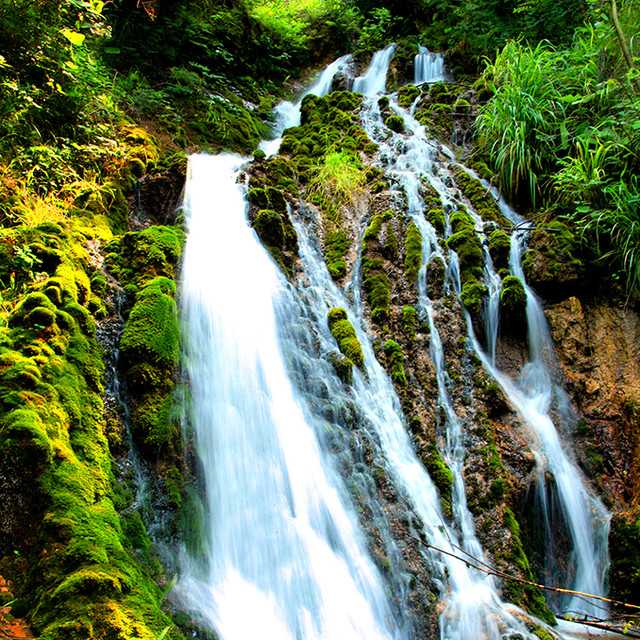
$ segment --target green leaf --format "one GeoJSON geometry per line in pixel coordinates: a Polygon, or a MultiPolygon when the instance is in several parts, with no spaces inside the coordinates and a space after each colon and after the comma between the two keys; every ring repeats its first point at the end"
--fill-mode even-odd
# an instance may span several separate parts
{"type": "Polygon", "coordinates": [[[82,45],[85,39],[84,35],[70,29],[65,28],[61,30],[61,34],[72,44],[75,46],[79,46],[82,45]]]}
{"type": "Polygon", "coordinates": [[[121,52],[120,48],[116,47],[105,47],[103,52],[109,55],[117,55],[121,52]]]}

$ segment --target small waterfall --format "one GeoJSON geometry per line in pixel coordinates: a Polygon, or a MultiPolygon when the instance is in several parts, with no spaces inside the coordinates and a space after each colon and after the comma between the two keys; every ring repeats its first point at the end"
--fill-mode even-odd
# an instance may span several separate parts
{"type": "MultiPolygon", "coordinates": [[[[570,585],[573,590],[600,595],[606,595],[606,578],[609,564],[608,543],[610,515],[600,500],[589,492],[582,474],[563,446],[556,424],[564,416],[567,422],[576,421],[565,408],[570,404],[566,393],[557,379],[558,363],[541,302],[527,284],[522,265],[522,257],[529,234],[527,221],[514,211],[491,185],[472,171],[463,167],[470,176],[480,181],[495,199],[502,214],[513,223],[509,264],[511,273],[521,279],[526,292],[526,315],[529,350],[529,360],[514,380],[498,369],[495,363],[495,343],[493,352],[485,353],[476,339],[469,321],[469,331],[476,351],[489,374],[496,380],[531,431],[530,446],[539,464],[540,505],[545,509],[543,515],[548,540],[547,563],[551,568],[552,577],[560,581],[559,586],[570,585]],[[544,479],[546,470],[552,474],[565,523],[569,530],[573,549],[570,565],[575,569],[567,576],[556,569],[557,560],[553,555],[551,523],[553,519],[552,506],[547,499],[544,479]]],[[[605,604],[576,596],[567,596],[560,601],[560,609],[569,613],[602,618],[607,610],[605,604]]],[[[488,327],[498,324],[499,304],[499,292],[489,287],[491,293],[489,307],[491,311],[486,323],[488,327]],[[497,298],[496,309],[492,309],[491,298],[497,298]]],[[[488,273],[489,278],[496,278],[495,273],[488,273]]]]}
{"type": "Polygon", "coordinates": [[[433,53],[423,46],[419,46],[419,53],[415,56],[414,81],[416,85],[435,82],[444,81],[445,77],[444,56],[440,53],[433,53]]]}
{"type": "MultiPolygon", "coordinates": [[[[554,380],[556,366],[553,346],[540,301],[526,284],[521,263],[522,253],[526,243],[527,231],[517,228],[526,221],[510,208],[497,192],[485,181],[480,181],[494,196],[504,216],[516,226],[511,240],[510,271],[523,280],[527,297],[527,319],[530,355],[517,380],[513,380],[494,365],[499,322],[499,299],[501,282],[494,269],[488,251],[485,246],[485,280],[489,293],[485,311],[488,351],[484,351],[476,337],[468,313],[467,322],[469,335],[475,350],[487,371],[501,387],[530,430],[530,448],[543,468],[538,475],[544,480],[544,470],[548,470],[554,478],[561,507],[571,535],[573,550],[570,564],[574,567],[574,575],[565,575],[562,586],[569,586],[575,590],[600,595],[604,595],[608,560],[608,545],[609,515],[601,501],[588,492],[583,476],[564,448],[554,422],[554,413],[560,413],[560,405],[569,404],[565,392],[554,380]]],[[[406,183],[412,172],[421,172],[438,192],[445,207],[455,204],[466,208],[476,221],[476,229],[482,234],[482,220],[467,202],[458,201],[440,174],[450,175],[445,161],[434,161],[440,153],[453,162],[455,157],[451,151],[428,139],[424,128],[408,113],[392,102],[392,107],[404,118],[406,129],[414,135],[400,144],[406,146],[404,166],[396,157],[396,167],[400,172],[400,181],[406,183]]],[[[575,596],[564,598],[562,611],[601,617],[606,606],[575,596]]],[[[460,290],[459,271],[455,252],[449,251],[448,270],[450,283],[459,295],[460,290]]],[[[372,135],[384,130],[382,123],[376,120],[377,105],[370,105],[368,129],[372,135]]],[[[383,155],[393,159],[398,153],[390,149],[383,155]]],[[[474,172],[456,163],[475,179],[480,179],[474,172]]],[[[544,513],[546,525],[552,520],[552,513],[544,513]]],[[[420,228],[427,237],[430,233],[423,222],[420,228]]]]}
{"type": "Polygon", "coordinates": [[[375,53],[365,74],[360,76],[355,79],[353,87],[353,91],[364,95],[368,97],[375,97],[376,95],[385,93],[388,69],[396,49],[396,45],[392,44],[384,49],[375,53]]]}
{"type": "MultiPolygon", "coordinates": [[[[408,139],[385,128],[377,102],[370,99],[363,112],[363,125],[370,136],[380,147],[379,156],[384,159],[387,175],[398,184],[406,197],[408,214],[421,231],[423,242],[423,258],[419,278],[419,304],[429,323],[431,339],[430,352],[436,369],[439,405],[443,411],[447,439],[445,458],[454,476],[453,499],[454,528],[447,525],[440,511],[437,496],[429,494],[425,489],[430,480],[418,461],[408,441],[401,446],[398,441],[388,440],[389,469],[414,505],[428,531],[427,537],[432,545],[454,554],[467,553],[483,562],[484,553],[475,533],[473,518],[467,506],[463,472],[465,453],[462,425],[454,410],[446,385],[444,355],[431,301],[428,296],[426,278],[427,265],[435,255],[444,260],[435,229],[424,218],[424,204],[420,195],[420,178],[432,175],[436,147],[423,136],[415,135],[408,139]],[[438,518],[441,524],[437,529],[427,526],[438,518]]],[[[499,640],[512,634],[530,638],[525,625],[513,613],[518,609],[501,601],[493,578],[445,554],[438,559],[444,571],[441,585],[444,603],[444,609],[440,618],[441,640],[467,640],[478,638],[499,640]]],[[[424,132],[423,128],[406,112],[398,107],[392,98],[392,106],[404,119],[407,130],[424,132]]],[[[381,429],[388,429],[395,422],[388,417],[381,429]]],[[[384,397],[384,391],[377,391],[375,398],[384,397]]],[[[371,369],[368,365],[369,376],[372,380],[371,369]]],[[[441,183],[443,191],[447,188],[441,183]]]]}
{"type": "Polygon", "coordinates": [[[278,153],[282,140],[282,134],[288,128],[300,125],[301,105],[303,100],[307,95],[326,96],[331,90],[333,82],[337,74],[348,69],[352,61],[351,55],[346,55],[337,59],[325,68],[309,88],[305,90],[296,102],[284,101],[278,104],[274,110],[275,122],[272,132],[274,138],[260,142],[259,148],[269,157],[278,153]]]}
{"type": "Polygon", "coordinates": [[[188,234],[183,270],[182,315],[187,345],[185,364],[192,388],[191,418],[207,496],[207,562],[185,557],[176,595],[224,640],[244,640],[257,636],[282,640],[340,640],[345,639],[400,640],[380,574],[371,561],[341,480],[319,439],[324,423],[316,418],[290,380],[285,363],[288,344],[282,342],[279,328],[295,311],[289,287],[249,225],[244,189],[237,181],[244,158],[228,154],[217,156],[195,155],[190,160],[185,200],[188,234]]]}

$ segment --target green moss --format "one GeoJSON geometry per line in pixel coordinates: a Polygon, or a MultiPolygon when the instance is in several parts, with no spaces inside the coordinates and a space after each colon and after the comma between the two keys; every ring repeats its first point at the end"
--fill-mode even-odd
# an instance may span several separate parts
{"type": "Polygon", "coordinates": [[[453,474],[443,458],[435,444],[431,443],[422,454],[422,459],[432,480],[440,493],[441,504],[443,512],[446,517],[452,517],[452,502],[453,480],[453,474]]]}
{"type": "Polygon", "coordinates": [[[523,269],[528,282],[546,294],[554,294],[560,292],[565,296],[567,287],[574,286],[583,279],[586,273],[586,268],[580,253],[580,241],[568,226],[557,220],[552,221],[535,229],[531,236],[528,248],[523,260],[523,269]]]}
{"type": "Polygon", "coordinates": [[[454,170],[455,181],[459,188],[481,218],[485,221],[493,221],[501,224],[505,222],[503,217],[495,200],[491,194],[479,181],[469,175],[462,169],[457,167],[454,170]]]}
{"type": "Polygon", "coordinates": [[[420,88],[412,84],[408,84],[401,87],[398,91],[398,104],[405,109],[409,108],[414,103],[415,99],[419,96],[421,92],[420,88]]]}
{"type": "Polygon", "coordinates": [[[179,227],[161,226],[151,226],[141,231],[127,233],[108,245],[107,264],[112,273],[124,284],[132,283],[139,287],[154,276],[162,276],[172,279],[176,278],[176,269],[180,259],[184,243],[184,233],[179,227]]]}
{"type": "Polygon", "coordinates": [[[380,243],[381,239],[381,235],[384,223],[390,221],[393,217],[393,211],[389,209],[374,215],[372,218],[364,233],[363,241],[366,245],[371,244],[380,243]]]}
{"type": "Polygon", "coordinates": [[[339,378],[346,384],[351,384],[353,379],[353,363],[351,359],[340,353],[332,353],[329,357],[332,365],[339,378]]]}
{"type": "Polygon", "coordinates": [[[287,215],[274,210],[267,209],[258,211],[253,218],[252,225],[257,234],[274,259],[287,275],[292,275],[294,262],[298,252],[296,233],[287,215]]]}
{"type": "Polygon", "coordinates": [[[427,264],[426,277],[426,286],[429,297],[433,300],[443,296],[446,274],[446,266],[443,259],[439,256],[433,256],[427,264]]]}
{"type": "Polygon", "coordinates": [[[374,322],[380,324],[386,321],[389,316],[391,301],[391,282],[385,272],[381,259],[365,257],[362,261],[363,285],[367,302],[371,310],[371,316],[374,322]]]}
{"type": "Polygon", "coordinates": [[[502,307],[506,313],[516,314],[520,314],[524,313],[526,306],[526,293],[522,281],[516,276],[511,275],[504,278],[500,295],[500,301],[502,307]]]}
{"type": "Polygon", "coordinates": [[[338,229],[333,231],[328,232],[325,238],[324,252],[328,270],[334,280],[338,280],[345,276],[347,268],[345,257],[348,252],[351,242],[347,233],[342,229],[338,229]]]}
{"type": "Polygon", "coordinates": [[[489,250],[496,270],[507,269],[509,265],[509,259],[511,244],[511,240],[509,235],[501,229],[495,229],[489,236],[489,250]]]}
{"type": "Polygon", "coordinates": [[[397,115],[389,115],[385,120],[385,125],[391,130],[397,133],[404,133],[405,129],[403,118],[397,115]]]}
{"type": "Polygon", "coordinates": [[[408,306],[403,306],[401,314],[401,322],[403,331],[407,337],[413,340],[419,325],[418,315],[415,307],[407,305],[408,306]]]}
{"type": "Polygon", "coordinates": [[[354,327],[348,319],[346,311],[341,308],[334,308],[329,311],[327,318],[330,331],[335,339],[342,354],[347,358],[355,365],[361,368],[364,368],[364,355],[359,341],[356,334],[354,327]]]}
{"type": "Polygon", "coordinates": [[[433,226],[437,233],[441,235],[444,234],[445,228],[445,215],[444,211],[442,207],[432,207],[427,210],[425,215],[430,224],[433,226]]]}
{"type": "Polygon", "coordinates": [[[487,286],[478,280],[467,280],[463,285],[460,298],[462,302],[472,316],[479,317],[482,311],[484,299],[487,293],[487,286]]]}
{"type": "MultiPolygon", "coordinates": [[[[548,607],[543,594],[540,589],[530,584],[525,584],[506,580],[503,585],[503,598],[525,609],[549,624],[555,624],[555,617],[548,607]]],[[[503,521],[505,528],[511,533],[510,548],[505,560],[519,568],[526,578],[531,581],[535,581],[527,556],[522,545],[520,527],[513,511],[507,506],[504,510],[503,521]]]]}
{"type": "Polygon", "coordinates": [[[422,237],[420,231],[414,222],[410,222],[405,233],[404,256],[404,270],[407,280],[412,283],[417,287],[418,274],[422,263],[423,254],[422,249],[422,237]]]}
{"type": "Polygon", "coordinates": [[[179,356],[179,332],[177,310],[175,299],[175,283],[170,279],[158,276],[141,289],[127,320],[120,344],[121,353],[125,366],[133,366],[140,362],[149,362],[168,373],[172,372],[177,367],[179,356]]]}
{"type": "Polygon", "coordinates": [[[407,384],[407,379],[404,364],[404,355],[401,346],[393,340],[387,340],[384,345],[384,349],[391,378],[395,384],[401,387],[405,387],[407,384]]]}

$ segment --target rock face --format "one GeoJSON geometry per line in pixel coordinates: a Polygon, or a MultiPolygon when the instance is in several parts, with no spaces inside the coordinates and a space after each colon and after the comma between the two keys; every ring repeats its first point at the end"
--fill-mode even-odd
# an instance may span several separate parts
{"type": "Polygon", "coordinates": [[[610,584],[612,596],[625,601],[636,602],[640,601],[640,577],[638,573],[640,540],[640,364],[640,315],[637,310],[613,303],[609,300],[570,297],[546,309],[562,371],[567,381],[567,389],[583,417],[574,435],[578,459],[587,476],[592,479],[612,513],[610,544],[611,565],[610,584]]]}

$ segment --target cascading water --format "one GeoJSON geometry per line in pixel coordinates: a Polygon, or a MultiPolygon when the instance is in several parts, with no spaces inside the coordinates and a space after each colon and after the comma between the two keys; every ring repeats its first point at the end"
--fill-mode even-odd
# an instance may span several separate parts
{"type": "Polygon", "coordinates": [[[388,69],[396,48],[396,44],[392,44],[384,49],[375,53],[367,70],[364,74],[356,78],[353,85],[353,91],[364,95],[368,97],[374,97],[379,94],[385,93],[388,69]]]}
{"type": "MultiPolygon", "coordinates": [[[[512,380],[485,356],[475,340],[475,347],[486,368],[504,390],[508,398],[524,419],[535,438],[531,444],[543,471],[547,470],[552,474],[565,520],[571,536],[574,574],[567,576],[574,590],[604,596],[608,563],[608,539],[610,515],[600,500],[588,491],[581,473],[563,447],[553,416],[560,414],[567,401],[565,392],[555,380],[556,365],[553,345],[540,301],[527,285],[522,266],[522,254],[529,232],[522,228],[512,235],[510,258],[510,270],[523,282],[526,295],[526,312],[529,347],[529,361],[523,367],[517,380],[512,380]]],[[[607,609],[602,603],[596,603],[577,596],[568,596],[561,605],[563,611],[601,618],[607,609]]],[[[504,215],[517,225],[524,221],[499,198],[498,203],[504,215]]],[[[548,522],[552,518],[548,510],[545,516],[548,522]]],[[[540,501],[549,508],[545,496],[540,501]]],[[[540,482],[540,490],[545,491],[544,483],[540,482]]]]}
{"type": "Polygon", "coordinates": [[[324,96],[330,92],[336,75],[347,70],[351,63],[352,59],[351,55],[345,55],[335,60],[322,71],[316,80],[300,97],[296,102],[284,101],[278,104],[274,111],[275,122],[272,131],[273,139],[261,142],[259,147],[268,157],[277,154],[281,145],[283,132],[288,128],[298,126],[300,122],[302,100],[308,95],[324,96]]]}
{"type": "MultiPolygon", "coordinates": [[[[527,232],[518,228],[524,221],[492,190],[503,214],[517,226],[512,238],[510,265],[512,273],[523,280],[527,297],[527,319],[530,353],[530,360],[523,368],[517,382],[512,380],[494,366],[499,319],[499,297],[501,284],[485,246],[485,282],[489,292],[486,315],[488,354],[484,351],[477,340],[467,313],[469,335],[477,354],[490,374],[500,385],[533,434],[530,444],[536,458],[542,466],[538,476],[543,479],[545,468],[552,474],[572,540],[574,575],[564,576],[573,589],[598,595],[605,594],[605,579],[608,563],[608,514],[602,503],[588,492],[581,474],[564,449],[552,418],[554,410],[567,403],[566,395],[560,386],[554,382],[554,351],[540,302],[526,284],[521,263],[521,255],[526,242],[527,232]]],[[[451,151],[428,139],[424,129],[415,119],[392,100],[391,105],[403,119],[411,138],[394,134],[384,127],[377,104],[370,103],[365,110],[365,126],[372,137],[382,145],[380,154],[389,164],[389,172],[402,186],[407,196],[409,213],[423,234],[425,264],[434,254],[443,259],[443,253],[438,246],[435,231],[422,215],[417,177],[425,176],[439,194],[445,207],[455,204],[466,207],[476,220],[478,233],[482,233],[482,221],[468,202],[462,202],[448,185],[449,172],[444,161],[436,160],[440,154],[452,161],[455,157],[451,151]]],[[[461,474],[460,461],[451,453],[461,450],[459,424],[447,398],[441,375],[442,366],[440,341],[433,319],[433,308],[421,284],[421,298],[428,317],[433,337],[431,351],[438,374],[439,400],[449,424],[447,458],[455,474],[461,474]]],[[[602,617],[603,606],[576,596],[569,596],[561,607],[563,611],[602,617]]],[[[454,290],[460,293],[459,274],[455,252],[450,251],[447,270],[454,290]]],[[[470,517],[465,511],[462,485],[457,485],[457,493],[460,499],[459,519],[461,530],[465,531],[464,519],[470,517]]],[[[550,523],[552,517],[547,513],[542,516],[550,523]]],[[[463,169],[477,178],[469,169],[463,169]]]]}
{"type": "Polygon", "coordinates": [[[419,46],[419,53],[415,56],[414,69],[414,84],[418,85],[426,83],[441,81],[445,80],[444,56],[439,53],[433,53],[423,46],[419,46]]]}
{"type": "MultiPolygon", "coordinates": [[[[430,172],[434,153],[432,145],[423,137],[415,136],[409,141],[385,128],[377,101],[368,100],[363,115],[365,129],[379,146],[379,156],[386,162],[385,169],[391,180],[399,184],[406,197],[408,214],[421,231],[423,239],[423,262],[420,269],[419,292],[420,305],[429,322],[431,339],[431,355],[436,368],[439,404],[443,411],[447,438],[445,457],[454,477],[453,506],[455,529],[446,525],[438,504],[434,489],[411,447],[409,440],[401,435],[402,425],[398,418],[386,417],[380,428],[384,433],[397,425],[398,432],[387,437],[385,450],[389,456],[389,469],[414,505],[428,531],[427,536],[431,545],[457,555],[462,551],[483,562],[483,550],[475,534],[473,519],[467,507],[463,471],[465,453],[461,423],[454,411],[446,386],[443,349],[434,317],[433,306],[427,294],[426,277],[427,264],[434,255],[444,258],[438,243],[436,232],[423,216],[424,205],[420,193],[420,178],[430,172]],[[435,519],[441,523],[437,529],[428,526],[435,519]],[[432,494],[424,490],[429,484],[432,494]]],[[[447,573],[442,574],[445,608],[441,617],[441,639],[446,640],[484,638],[497,640],[511,633],[517,633],[524,637],[529,635],[525,626],[513,613],[516,608],[501,602],[493,578],[464,564],[457,559],[443,554],[438,560],[447,573]]],[[[387,387],[376,391],[373,397],[380,398],[393,393],[377,362],[377,368],[387,387]]],[[[398,108],[410,130],[419,126],[411,116],[398,108]]],[[[383,385],[372,374],[373,364],[368,364],[369,379],[383,385]]],[[[371,397],[362,399],[372,403],[371,397]]],[[[384,84],[377,80],[378,87],[384,84]]]]}
{"type": "Polygon", "coordinates": [[[381,578],[366,551],[366,546],[333,465],[318,441],[322,428],[288,378],[278,327],[288,319],[292,304],[286,282],[247,223],[244,189],[236,182],[244,159],[231,155],[191,157],[184,204],[189,232],[183,265],[182,312],[187,345],[185,363],[191,386],[191,420],[204,480],[208,510],[206,563],[187,557],[183,558],[182,576],[176,590],[184,605],[213,627],[223,640],[244,640],[256,636],[284,640],[400,639],[381,578]]]}

